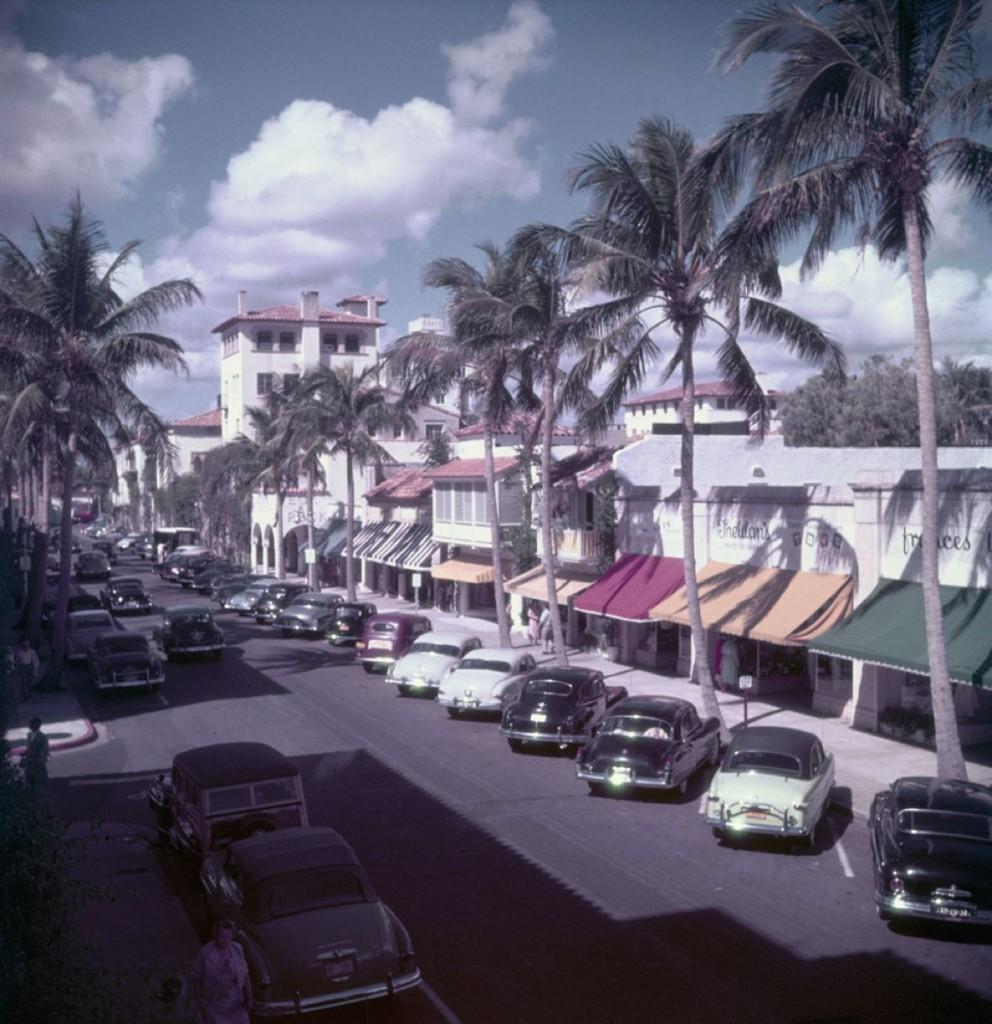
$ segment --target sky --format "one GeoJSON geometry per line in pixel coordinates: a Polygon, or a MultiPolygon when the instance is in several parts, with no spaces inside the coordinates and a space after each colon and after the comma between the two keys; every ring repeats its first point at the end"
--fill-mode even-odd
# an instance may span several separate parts
{"type": "MultiPolygon", "coordinates": [[[[642,117],[663,115],[687,127],[701,143],[729,116],[758,108],[770,65],[759,60],[728,77],[710,69],[719,31],[747,0],[219,0],[0,0],[0,231],[33,254],[32,216],[44,225],[59,223],[76,189],[115,249],[134,238],[142,243],[119,287],[124,294],[173,277],[191,277],[204,293],[204,303],[160,322],[160,329],[184,344],[190,377],[145,373],[134,386],[168,420],[210,409],[219,391],[219,339],[210,329],[236,311],[238,290],[247,290],[249,308],[298,302],[301,290],[317,289],[325,308],[354,292],[385,296],[383,345],[405,333],[410,319],[442,311],[444,294],[422,286],[423,267],[434,258],[456,256],[478,263],[480,242],[504,243],[520,226],[536,221],[566,225],[584,210],[583,196],[568,193],[567,172],[591,144],[628,141],[642,117]]],[[[796,252],[783,254],[784,303],[817,321],[844,345],[852,368],[873,352],[899,357],[912,354],[909,290],[903,265],[878,263],[872,251],[838,244],[814,279],[799,281],[796,252]]],[[[927,267],[936,357],[992,363],[992,233],[988,214],[939,181],[931,191],[936,234],[927,267]]],[[[746,338],[746,348],[766,387],[792,388],[812,372],[775,344],[746,338]]],[[[711,376],[716,335],[703,341],[697,378],[711,376]]],[[[983,55],[992,43],[992,9],[977,39],[983,55]]],[[[660,387],[662,362],[644,381],[643,393],[660,387]]]]}

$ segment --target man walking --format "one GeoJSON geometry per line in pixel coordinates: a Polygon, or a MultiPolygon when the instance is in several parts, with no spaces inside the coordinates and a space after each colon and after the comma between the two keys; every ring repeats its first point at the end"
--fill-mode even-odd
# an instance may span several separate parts
{"type": "Polygon", "coordinates": [[[50,754],[48,737],[41,731],[41,719],[36,716],[30,719],[28,724],[29,730],[25,750],[21,759],[21,764],[24,774],[25,781],[30,789],[36,793],[47,794],[48,782],[47,764],[50,754]]]}
{"type": "Polygon", "coordinates": [[[23,638],[14,653],[14,664],[20,688],[21,699],[28,699],[40,672],[40,663],[37,653],[26,638],[23,638]]]}

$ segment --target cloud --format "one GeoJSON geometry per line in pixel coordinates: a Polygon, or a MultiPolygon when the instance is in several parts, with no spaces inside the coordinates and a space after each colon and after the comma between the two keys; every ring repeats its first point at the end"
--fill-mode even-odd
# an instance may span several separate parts
{"type": "Polygon", "coordinates": [[[169,104],[192,89],[194,77],[190,63],[182,56],[172,55],[128,61],[105,54],[85,58],[51,57],[27,50],[11,36],[0,36],[0,93],[4,98],[3,116],[0,120],[0,180],[3,206],[12,212],[27,206],[63,202],[79,186],[87,201],[116,200],[129,193],[134,182],[154,165],[160,156],[162,143],[161,117],[169,104]]]}

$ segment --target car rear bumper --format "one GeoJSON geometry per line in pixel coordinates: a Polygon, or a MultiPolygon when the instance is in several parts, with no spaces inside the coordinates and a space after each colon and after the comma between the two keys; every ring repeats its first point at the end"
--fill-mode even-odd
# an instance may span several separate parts
{"type": "Polygon", "coordinates": [[[443,696],[438,696],[437,701],[439,705],[448,708],[453,708],[470,711],[500,711],[502,706],[500,699],[485,698],[467,700],[462,698],[443,696]]]}
{"type": "Polygon", "coordinates": [[[381,998],[415,987],[421,983],[421,974],[419,968],[409,973],[370,985],[321,994],[296,1000],[256,1001],[253,1008],[253,1014],[258,1017],[274,1017],[312,1013],[339,1006],[381,998]]]}
{"type": "Polygon", "coordinates": [[[216,644],[200,645],[171,645],[163,649],[168,654],[209,653],[223,650],[225,645],[221,643],[216,644]]]}
{"type": "Polygon", "coordinates": [[[560,730],[553,732],[533,732],[522,730],[510,729],[500,726],[498,731],[504,738],[536,743],[566,745],[583,744],[587,742],[588,736],[583,733],[576,734],[564,732],[560,730]]]}
{"type": "Polygon", "coordinates": [[[936,900],[929,902],[901,895],[881,894],[876,893],[875,902],[877,909],[882,913],[893,918],[912,918],[951,922],[955,924],[989,926],[992,922],[992,909],[983,909],[971,904],[947,900],[936,900]]]}
{"type": "Polygon", "coordinates": [[[146,689],[162,685],[165,681],[164,676],[148,676],[142,679],[116,680],[98,679],[94,680],[95,689],[99,691],[113,691],[125,689],[146,689]]]}
{"type": "Polygon", "coordinates": [[[732,835],[750,834],[796,838],[809,838],[812,829],[806,824],[793,824],[781,816],[769,814],[765,820],[749,819],[742,813],[727,817],[706,813],[704,819],[706,824],[732,835]]]}
{"type": "Polygon", "coordinates": [[[632,771],[629,776],[615,772],[595,772],[576,765],[576,777],[582,780],[620,787],[648,788],[665,790],[676,788],[680,783],[674,779],[639,775],[632,771]]]}

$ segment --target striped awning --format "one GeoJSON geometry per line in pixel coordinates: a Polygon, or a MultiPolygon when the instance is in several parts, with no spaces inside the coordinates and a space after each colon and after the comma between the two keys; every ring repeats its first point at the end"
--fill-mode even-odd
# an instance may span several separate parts
{"type": "MultiPolygon", "coordinates": [[[[346,544],[347,534],[347,522],[342,519],[334,519],[326,530],[324,536],[320,542],[314,544],[319,557],[327,559],[339,556],[346,544]]],[[[356,530],[360,529],[360,523],[356,522],[356,530]]]]}
{"type": "Polygon", "coordinates": [[[354,541],[354,557],[359,558],[372,558],[372,553],[400,524],[390,521],[370,522],[356,533],[354,541]]]}
{"type": "Polygon", "coordinates": [[[413,571],[429,568],[439,547],[433,540],[431,524],[400,523],[401,528],[390,536],[388,545],[378,556],[378,560],[387,565],[413,571]]]}

